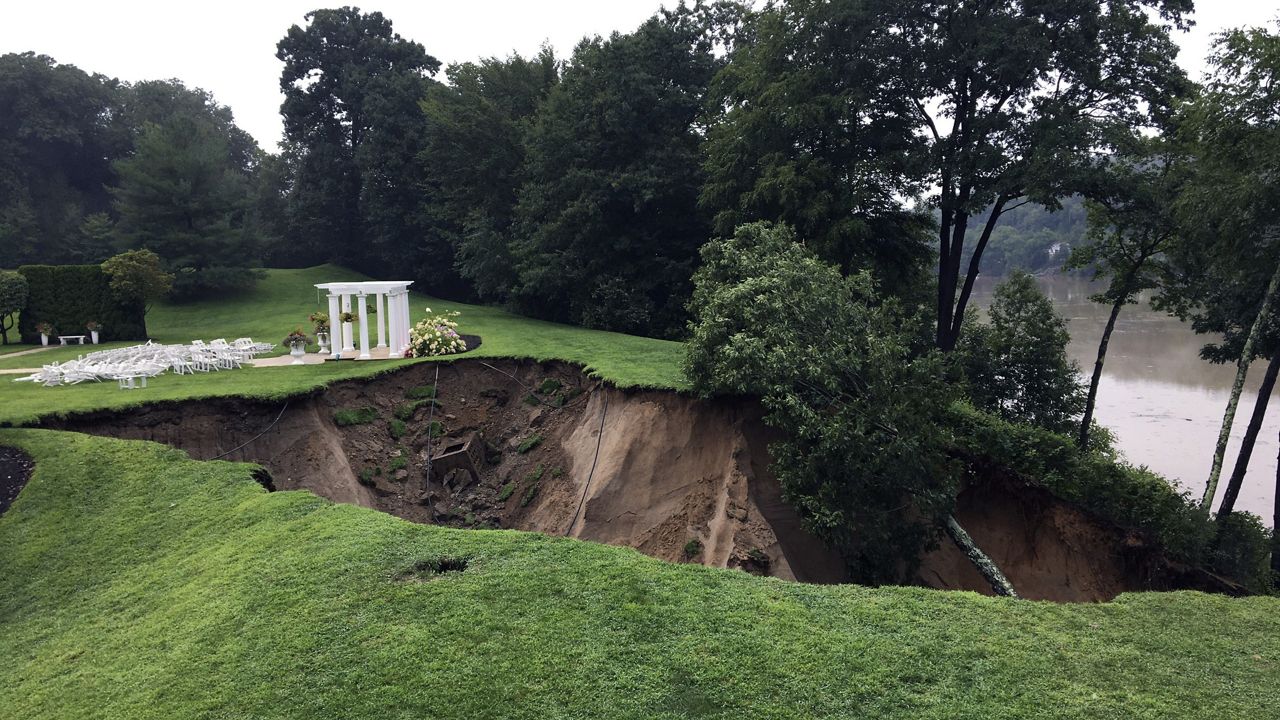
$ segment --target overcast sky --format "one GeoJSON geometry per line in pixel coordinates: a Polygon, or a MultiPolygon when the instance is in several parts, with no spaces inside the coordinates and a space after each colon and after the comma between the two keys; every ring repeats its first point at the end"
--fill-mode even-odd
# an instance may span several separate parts
{"type": "MultiPolygon", "coordinates": [[[[114,1],[7,0],[0,26],[0,53],[34,51],[94,72],[129,81],[178,77],[189,86],[203,87],[232,109],[238,123],[268,149],[274,149],[281,133],[278,80],[282,64],[275,58],[275,46],[291,24],[302,24],[305,13],[323,5],[317,0],[207,0],[203,2],[118,0],[114,1]]],[[[418,0],[355,3],[366,11],[379,10],[391,19],[398,34],[419,42],[446,65],[487,56],[532,55],[545,40],[564,58],[582,36],[632,30],[661,6],[663,0],[418,0]]],[[[1179,38],[1182,65],[1198,79],[1212,33],[1231,27],[1270,23],[1280,10],[1269,0],[1209,0],[1196,15],[1197,28],[1179,38]]]]}

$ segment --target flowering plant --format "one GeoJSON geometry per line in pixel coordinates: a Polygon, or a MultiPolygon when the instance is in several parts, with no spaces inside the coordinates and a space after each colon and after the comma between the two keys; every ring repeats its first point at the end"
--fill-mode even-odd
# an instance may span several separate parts
{"type": "Polygon", "coordinates": [[[339,314],[339,320],[343,323],[352,323],[357,322],[359,318],[357,313],[351,312],[343,312],[339,314]]]}
{"type": "Polygon", "coordinates": [[[291,346],[298,343],[305,344],[309,341],[308,336],[302,331],[301,327],[298,327],[284,338],[283,344],[291,346]]]}
{"type": "Polygon", "coordinates": [[[310,314],[309,319],[314,325],[315,332],[320,333],[325,333],[329,331],[329,317],[327,313],[317,311],[310,314]]]}
{"type": "Polygon", "coordinates": [[[101,330],[102,325],[96,321],[90,321],[85,324],[86,329],[92,332],[101,330]]]}
{"type": "Polygon", "coordinates": [[[458,353],[466,350],[466,344],[457,331],[457,323],[449,318],[459,316],[458,312],[431,315],[431,308],[425,308],[429,316],[415,324],[410,330],[410,349],[413,357],[420,357],[458,353]]]}
{"type": "Polygon", "coordinates": [[[54,328],[49,322],[41,322],[36,324],[35,329],[40,333],[47,336],[52,336],[55,332],[54,328]]]}

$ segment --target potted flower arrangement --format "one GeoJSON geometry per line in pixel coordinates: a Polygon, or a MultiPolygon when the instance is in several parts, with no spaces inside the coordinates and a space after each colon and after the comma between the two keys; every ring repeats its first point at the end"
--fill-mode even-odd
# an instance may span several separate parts
{"type": "Polygon", "coordinates": [[[312,314],[308,317],[313,324],[316,335],[316,339],[322,353],[327,350],[329,342],[330,319],[327,313],[317,311],[312,314]]]}
{"type": "Polygon", "coordinates": [[[101,324],[96,321],[90,321],[85,324],[86,329],[90,332],[92,344],[99,344],[99,333],[102,327],[101,324]]]}
{"type": "Polygon", "coordinates": [[[293,358],[292,365],[299,365],[304,364],[305,347],[308,342],[308,336],[302,331],[301,327],[298,327],[284,338],[283,343],[291,348],[290,354],[293,358]]]}
{"type": "Polygon", "coordinates": [[[358,313],[347,311],[340,313],[339,318],[342,323],[352,323],[357,322],[359,318],[358,313]]]}
{"type": "MultiPolygon", "coordinates": [[[[420,357],[451,354],[463,352],[467,349],[466,344],[457,331],[457,323],[450,318],[458,316],[458,312],[431,315],[415,324],[410,330],[410,342],[408,352],[414,357],[420,357]]],[[[427,314],[432,312],[430,308],[426,308],[427,314]]]]}
{"type": "Polygon", "coordinates": [[[36,324],[36,329],[41,335],[41,339],[42,345],[47,346],[49,343],[49,338],[56,332],[53,326],[47,322],[41,322],[36,324]]]}

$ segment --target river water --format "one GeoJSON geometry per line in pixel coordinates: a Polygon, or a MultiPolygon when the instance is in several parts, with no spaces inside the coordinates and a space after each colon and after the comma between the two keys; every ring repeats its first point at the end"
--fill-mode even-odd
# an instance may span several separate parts
{"type": "MultiPolygon", "coordinates": [[[[1202,495],[1236,366],[1215,365],[1199,358],[1200,348],[1213,337],[1195,335],[1188,324],[1153,310],[1145,301],[1123,308],[1109,344],[1094,417],[1116,434],[1118,448],[1131,463],[1145,465],[1192,493],[1197,500],[1202,495]]],[[[1086,383],[1094,365],[1098,343],[1110,309],[1088,299],[1100,287],[1082,278],[1052,274],[1037,281],[1067,320],[1071,338],[1067,353],[1079,364],[1086,383]]],[[[1272,525],[1280,416],[1280,405],[1273,400],[1255,447],[1236,508],[1260,515],[1268,526],[1272,525]]],[[[1238,409],[1219,487],[1219,501],[1230,474],[1255,401],[1265,362],[1254,362],[1238,409]]],[[[974,301],[985,309],[998,278],[980,278],[975,286],[974,301]]]]}

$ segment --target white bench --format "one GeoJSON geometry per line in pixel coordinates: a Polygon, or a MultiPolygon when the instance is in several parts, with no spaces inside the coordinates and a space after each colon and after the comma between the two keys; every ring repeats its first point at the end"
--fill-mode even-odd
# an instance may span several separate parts
{"type": "Polygon", "coordinates": [[[76,340],[78,344],[83,345],[87,336],[83,335],[59,335],[58,338],[62,346],[69,345],[68,340],[76,340]]]}

